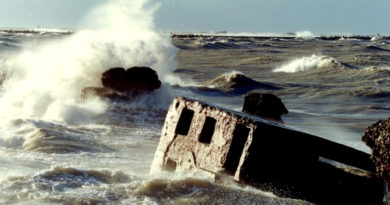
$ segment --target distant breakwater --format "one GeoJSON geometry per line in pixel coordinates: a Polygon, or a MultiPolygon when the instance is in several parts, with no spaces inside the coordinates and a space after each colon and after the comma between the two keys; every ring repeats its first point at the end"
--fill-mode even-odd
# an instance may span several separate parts
{"type": "MultiPolygon", "coordinates": [[[[289,34],[277,36],[270,36],[242,35],[229,34],[211,33],[171,33],[171,37],[174,38],[184,38],[205,37],[225,37],[246,38],[252,38],[262,40],[275,39],[283,39],[288,40],[300,38],[293,35],[289,34]]],[[[341,39],[350,40],[371,40],[375,37],[378,37],[375,35],[328,35],[330,36],[324,35],[319,36],[313,37],[313,39],[324,40],[343,40],[341,39]]],[[[380,36],[380,39],[386,40],[390,40],[390,36],[380,36]]]]}

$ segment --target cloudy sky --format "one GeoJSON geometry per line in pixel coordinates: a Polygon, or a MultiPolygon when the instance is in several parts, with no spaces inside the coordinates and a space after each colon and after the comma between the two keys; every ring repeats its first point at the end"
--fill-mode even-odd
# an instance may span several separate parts
{"type": "MultiPolygon", "coordinates": [[[[209,31],[218,31],[264,33],[281,33],[301,31],[311,31],[316,34],[335,34],[339,33],[346,34],[381,34],[390,35],[390,0],[261,0],[246,0],[242,1],[232,0],[150,0],[161,4],[155,15],[155,24],[158,29],[166,31],[186,31],[190,32],[209,31]]],[[[78,29],[82,18],[94,6],[107,0],[0,0],[0,27],[23,27],[34,28],[38,26],[54,28],[69,28],[78,29]]]]}

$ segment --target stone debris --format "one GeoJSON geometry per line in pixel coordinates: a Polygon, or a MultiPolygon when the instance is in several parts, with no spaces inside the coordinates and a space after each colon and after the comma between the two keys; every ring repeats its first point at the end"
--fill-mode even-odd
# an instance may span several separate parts
{"type": "Polygon", "coordinates": [[[387,186],[387,190],[390,190],[390,118],[384,120],[380,120],[368,127],[365,132],[364,136],[362,136],[362,140],[366,143],[367,146],[371,148],[372,152],[371,153],[371,158],[376,167],[376,170],[380,177],[382,177],[387,186]]]}

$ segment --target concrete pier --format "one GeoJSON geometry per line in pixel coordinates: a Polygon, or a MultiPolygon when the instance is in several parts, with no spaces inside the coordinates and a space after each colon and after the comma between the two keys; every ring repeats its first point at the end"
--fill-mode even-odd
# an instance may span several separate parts
{"type": "Polygon", "coordinates": [[[152,166],[151,173],[163,170],[170,171],[192,171],[201,172],[215,177],[224,176],[230,176],[240,183],[248,184],[266,191],[270,191],[281,197],[297,198],[320,204],[381,204],[383,196],[383,183],[375,174],[374,165],[367,154],[352,148],[275,123],[241,113],[213,106],[194,100],[179,97],[174,99],[170,107],[162,130],[161,137],[152,166]]]}

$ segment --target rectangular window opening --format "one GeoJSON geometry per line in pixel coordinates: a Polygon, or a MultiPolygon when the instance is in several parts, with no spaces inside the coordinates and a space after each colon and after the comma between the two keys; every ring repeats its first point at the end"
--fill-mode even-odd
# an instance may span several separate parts
{"type": "Polygon", "coordinates": [[[206,144],[210,144],[212,137],[214,133],[216,122],[216,120],[215,119],[210,117],[206,117],[206,119],[199,137],[199,142],[201,142],[206,144]]]}
{"type": "Polygon", "coordinates": [[[194,115],[194,111],[186,108],[184,108],[181,113],[175,132],[176,134],[185,135],[185,136],[188,135],[189,130],[191,126],[192,120],[194,115]]]}
{"type": "Polygon", "coordinates": [[[246,125],[238,124],[235,129],[233,134],[232,141],[224,166],[227,172],[233,174],[236,172],[239,163],[245,144],[247,141],[250,130],[250,129],[245,126],[246,125]]]}

